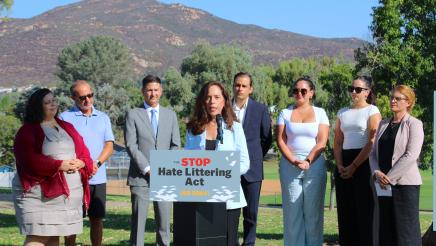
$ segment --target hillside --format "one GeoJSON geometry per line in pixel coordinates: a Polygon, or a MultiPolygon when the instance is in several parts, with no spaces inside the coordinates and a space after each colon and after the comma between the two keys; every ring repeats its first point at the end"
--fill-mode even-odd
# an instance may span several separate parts
{"type": "Polygon", "coordinates": [[[243,25],[219,18],[201,10],[187,7],[180,4],[165,4],[152,0],[87,0],[77,3],[57,8],[30,19],[14,19],[0,23],[0,87],[13,86],[22,86],[30,84],[54,84],[57,80],[53,74],[56,69],[56,60],[59,51],[66,46],[95,35],[105,35],[114,37],[123,41],[130,49],[134,58],[134,66],[137,73],[142,74],[146,71],[160,74],[170,66],[179,67],[183,58],[187,56],[198,43],[207,42],[212,44],[237,43],[246,47],[253,56],[256,64],[264,63],[275,64],[281,60],[297,57],[322,56],[335,56],[342,55],[348,60],[353,60],[353,50],[362,45],[363,41],[358,39],[322,39],[279,30],[266,29],[253,25],[243,25]]]}

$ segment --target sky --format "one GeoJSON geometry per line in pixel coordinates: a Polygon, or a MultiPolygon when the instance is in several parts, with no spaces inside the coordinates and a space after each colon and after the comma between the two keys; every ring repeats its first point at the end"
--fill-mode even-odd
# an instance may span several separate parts
{"type": "MultiPolygon", "coordinates": [[[[378,5],[378,0],[334,0],[330,1],[324,0],[159,0],[163,3],[180,3],[190,7],[198,8],[206,11],[216,16],[242,24],[254,24],[266,28],[283,30],[317,37],[328,38],[353,37],[366,40],[371,40],[371,34],[369,28],[372,18],[371,14],[373,7],[378,5]]],[[[40,1],[30,0],[14,0],[14,4],[9,14],[9,17],[16,18],[30,18],[56,7],[80,1],[74,0],[44,0],[40,1]]]]}

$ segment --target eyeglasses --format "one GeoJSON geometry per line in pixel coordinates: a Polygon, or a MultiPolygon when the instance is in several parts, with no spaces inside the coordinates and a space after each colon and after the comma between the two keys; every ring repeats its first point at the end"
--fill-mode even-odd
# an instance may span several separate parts
{"type": "Polygon", "coordinates": [[[348,92],[352,93],[355,92],[358,94],[362,92],[364,90],[370,90],[367,88],[360,87],[348,86],[348,92]]]}
{"type": "Polygon", "coordinates": [[[399,97],[391,96],[390,99],[392,101],[398,101],[396,102],[403,100],[408,100],[408,99],[403,97],[399,97]]]}
{"type": "Polygon", "coordinates": [[[294,95],[298,95],[300,92],[302,96],[305,96],[307,94],[308,90],[304,88],[301,89],[295,88],[292,90],[292,92],[294,95]]]}
{"type": "Polygon", "coordinates": [[[90,93],[90,94],[82,96],[78,96],[79,100],[82,101],[86,100],[86,98],[91,99],[89,98],[93,98],[94,94],[92,93],[90,93]]]}

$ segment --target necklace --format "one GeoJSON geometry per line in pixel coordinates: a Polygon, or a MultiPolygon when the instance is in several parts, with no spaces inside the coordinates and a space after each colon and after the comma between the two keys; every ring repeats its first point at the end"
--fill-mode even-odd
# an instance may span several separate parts
{"type": "Polygon", "coordinates": [[[392,130],[393,129],[399,126],[402,121],[402,119],[398,122],[393,122],[393,119],[391,119],[390,123],[389,121],[389,126],[392,130]]]}

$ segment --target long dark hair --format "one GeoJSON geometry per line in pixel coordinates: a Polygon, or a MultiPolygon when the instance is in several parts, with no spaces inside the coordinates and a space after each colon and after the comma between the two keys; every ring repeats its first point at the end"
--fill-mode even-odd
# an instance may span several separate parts
{"type": "Polygon", "coordinates": [[[228,129],[232,130],[232,125],[236,118],[236,116],[232,108],[229,95],[225,89],[222,83],[217,81],[214,81],[204,84],[197,96],[194,111],[190,120],[187,124],[187,129],[191,131],[192,134],[197,135],[203,132],[205,129],[206,124],[212,120],[212,117],[208,113],[206,107],[206,102],[208,94],[209,88],[213,86],[218,86],[220,89],[224,98],[224,106],[222,110],[221,114],[226,124],[228,129]]]}
{"type": "Polygon", "coordinates": [[[44,117],[43,108],[43,98],[48,94],[52,93],[49,89],[45,88],[44,88],[36,90],[34,93],[33,92],[26,104],[24,118],[24,122],[29,123],[38,123],[42,122],[44,117]]]}
{"type": "MultiPolygon", "coordinates": [[[[312,89],[313,93],[312,100],[313,102],[316,98],[315,84],[309,76],[303,76],[299,78],[293,83],[293,87],[294,89],[298,82],[303,81],[307,84],[311,91],[312,89]]],[[[289,93],[290,95],[293,93],[289,93]]]]}
{"type": "Polygon", "coordinates": [[[361,75],[363,76],[358,76],[353,80],[358,80],[363,81],[368,89],[369,89],[369,93],[367,98],[366,101],[368,104],[372,104],[375,105],[376,99],[375,92],[372,85],[372,78],[369,76],[365,76],[361,75]]]}

